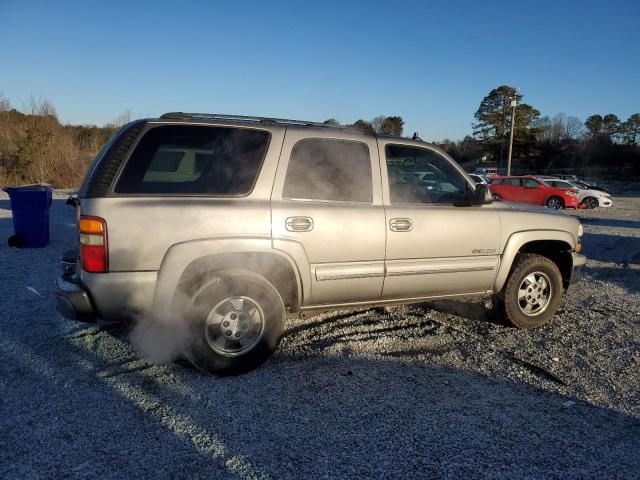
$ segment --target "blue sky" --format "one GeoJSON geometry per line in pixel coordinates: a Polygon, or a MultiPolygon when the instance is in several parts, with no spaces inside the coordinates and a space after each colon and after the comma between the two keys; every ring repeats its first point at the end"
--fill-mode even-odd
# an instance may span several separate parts
{"type": "Polygon", "coordinates": [[[505,84],[518,87],[528,102],[550,117],[561,112],[583,119],[594,113],[614,113],[623,119],[640,110],[640,1],[548,1],[531,2],[447,1],[400,2],[300,1],[200,1],[81,1],[33,2],[26,0],[0,0],[0,92],[18,108],[32,96],[52,101],[62,122],[104,124],[128,108],[137,117],[156,116],[167,111],[202,111],[321,120],[334,116],[343,123],[397,113],[405,119],[405,135],[417,131],[425,140],[458,139],[471,132],[472,117],[483,97],[493,88],[505,84]]]}

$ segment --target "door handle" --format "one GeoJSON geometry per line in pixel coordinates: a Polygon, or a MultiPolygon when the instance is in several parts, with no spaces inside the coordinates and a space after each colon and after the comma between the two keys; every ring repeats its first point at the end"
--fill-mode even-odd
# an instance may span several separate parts
{"type": "Polygon", "coordinates": [[[397,232],[404,232],[411,231],[413,226],[412,220],[408,218],[394,218],[389,221],[390,230],[397,232]]]}
{"type": "Polygon", "coordinates": [[[286,218],[285,222],[286,230],[294,232],[300,232],[311,231],[313,228],[313,219],[309,217],[295,216],[297,217],[290,217],[286,218]]]}

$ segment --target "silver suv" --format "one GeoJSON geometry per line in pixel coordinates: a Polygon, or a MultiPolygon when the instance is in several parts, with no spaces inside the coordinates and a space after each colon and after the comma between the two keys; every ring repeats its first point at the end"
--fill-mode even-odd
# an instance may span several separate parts
{"type": "Polygon", "coordinates": [[[190,328],[184,354],[196,367],[212,373],[236,373],[250,370],[266,360],[279,345],[287,314],[308,315],[313,312],[376,304],[410,303],[438,297],[492,296],[506,318],[518,328],[538,327],[553,318],[564,292],[577,278],[586,258],[580,254],[582,227],[575,218],[528,205],[494,202],[485,184],[476,185],[450,157],[432,145],[418,140],[370,134],[353,128],[290,120],[211,114],[168,113],[157,119],[138,120],[125,126],[106,144],[88,171],[77,197],[79,254],[65,260],[65,274],[56,282],[57,308],[66,317],[83,321],[132,319],[153,311],[171,315],[190,328]]]}

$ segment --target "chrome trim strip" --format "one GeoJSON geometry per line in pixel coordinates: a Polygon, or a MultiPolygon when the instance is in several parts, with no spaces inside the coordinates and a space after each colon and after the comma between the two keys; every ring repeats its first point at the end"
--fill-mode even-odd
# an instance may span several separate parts
{"type": "Polygon", "coordinates": [[[385,275],[385,268],[383,260],[378,262],[360,263],[348,263],[330,264],[314,265],[315,278],[318,281],[356,279],[382,277],[385,275]]]}
{"type": "Polygon", "coordinates": [[[465,257],[437,258],[431,259],[393,260],[386,262],[387,277],[394,277],[408,275],[439,274],[446,273],[459,273],[483,271],[495,271],[498,263],[497,256],[467,256],[465,257]]]}
{"type": "Polygon", "coordinates": [[[431,274],[452,273],[474,272],[479,271],[493,271],[497,268],[494,266],[490,267],[474,267],[468,268],[446,269],[433,269],[411,270],[391,272],[387,272],[387,276],[392,277],[398,276],[413,275],[431,274]]]}

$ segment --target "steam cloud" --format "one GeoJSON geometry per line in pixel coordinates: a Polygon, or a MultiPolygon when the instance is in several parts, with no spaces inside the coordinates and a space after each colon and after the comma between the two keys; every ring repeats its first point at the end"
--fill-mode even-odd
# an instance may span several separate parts
{"type": "Polygon", "coordinates": [[[130,334],[130,341],[140,355],[155,364],[167,364],[174,361],[184,354],[185,350],[189,343],[190,331],[188,323],[184,318],[182,314],[174,311],[162,312],[152,311],[135,318],[134,327],[130,334]]]}

